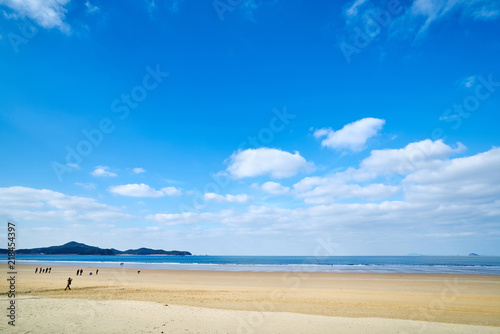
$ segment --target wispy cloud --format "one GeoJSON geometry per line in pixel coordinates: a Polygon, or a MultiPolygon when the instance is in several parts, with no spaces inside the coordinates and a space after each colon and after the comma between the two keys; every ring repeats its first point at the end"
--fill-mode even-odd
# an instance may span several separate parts
{"type": "Polygon", "coordinates": [[[88,190],[92,190],[96,188],[96,184],[92,183],[86,183],[76,182],[75,184],[83,188],[88,190]]]}
{"type": "Polygon", "coordinates": [[[290,189],[289,187],[282,186],[281,184],[274,182],[270,181],[263,184],[262,184],[261,188],[264,192],[275,195],[282,195],[287,193],[291,190],[290,189]]]}
{"type": "Polygon", "coordinates": [[[354,17],[355,17],[358,15],[360,7],[368,1],[369,0],[356,0],[347,6],[344,12],[344,15],[349,18],[354,17]]]}
{"type": "Polygon", "coordinates": [[[5,218],[27,221],[62,222],[96,222],[109,221],[128,220],[133,218],[133,216],[122,213],[121,209],[98,202],[92,198],[66,195],[62,193],[44,189],[38,189],[16,186],[17,187],[0,188],[0,215],[5,218]]]}
{"type": "Polygon", "coordinates": [[[360,162],[359,168],[350,167],[343,171],[324,176],[307,177],[294,184],[293,194],[299,198],[303,198],[306,204],[328,204],[340,199],[353,198],[360,200],[367,200],[376,201],[390,198],[395,195],[400,193],[403,188],[400,184],[386,184],[372,181],[382,177],[390,179],[397,175],[400,181],[409,175],[420,170],[438,167],[452,155],[462,152],[466,149],[462,144],[458,143],[455,149],[439,140],[437,141],[425,140],[419,142],[411,143],[400,149],[394,149],[372,150],[369,156],[360,162]]]}
{"type": "Polygon", "coordinates": [[[166,3],[168,10],[172,13],[178,13],[180,9],[180,6],[184,0],[167,0],[166,3]]]}
{"type": "Polygon", "coordinates": [[[353,0],[345,5],[342,12],[344,19],[344,31],[339,37],[339,45],[349,63],[353,54],[360,53],[362,49],[375,40],[381,41],[380,37],[385,30],[387,40],[394,38],[415,40],[425,37],[430,28],[442,21],[456,15],[462,20],[476,20],[485,21],[494,20],[500,17],[500,2],[487,0],[415,0],[407,4],[397,1],[388,1],[385,7],[379,6],[376,2],[368,0],[353,0]]]}
{"type": "Polygon", "coordinates": [[[245,203],[249,201],[250,197],[246,194],[241,194],[233,195],[229,194],[225,195],[221,195],[214,193],[204,193],[204,198],[208,200],[211,200],[222,203],[226,202],[229,203],[245,203]]]}
{"type": "Polygon", "coordinates": [[[318,139],[323,137],[327,137],[322,140],[321,145],[325,147],[341,150],[346,149],[354,151],[359,151],[363,150],[368,139],[376,135],[382,128],[385,123],[385,120],[374,118],[364,118],[355,122],[347,124],[342,129],[335,131],[330,128],[317,129],[314,133],[314,137],[318,139]]]}
{"type": "Polygon", "coordinates": [[[457,232],[455,233],[436,233],[426,234],[425,236],[429,237],[446,238],[459,237],[463,237],[472,236],[476,234],[473,232],[457,232]]]}
{"type": "Polygon", "coordinates": [[[108,191],[112,193],[124,196],[135,197],[152,197],[177,196],[182,194],[182,191],[180,189],[173,187],[167,187],[157,190],[143,183],[139,184],[130,184],[114,186],[109,187],[108,191]]]}
{"type": "Polygon", "coordinates": [[[378,200],[385,199],[397,194],[400,190],[400,186],[395,186],[377,183],[365,185],[347,183],[335,174],[334,175],[325,177],[309,177],[302,180],[294,185],[295,195],[300,198],[304,198],[305,203],[312,204],[326,204],[331,203],[338,199],[353,198],[359,199],[378,200]]]}
{"type": "Polygon", "coordinates": [[[138,167],[137,168],[133,168],[133,173],[138,174],[144,173],[147,171],[144,168],[138,167]]]}
{"type": "Polygon", "coordinates": [[[147,4],[149,13],[152,14],[159,9],[167,9],[171,14],[175,14],[179,13],[181,6],[184,1],[185,0],[168,0],[158,1],[160,2],[153,0],[147,0],[147,4]]]}
{"type": "Polygon", "coordinates": [[[475,20],[490,20],[499,17],[500,4],[498,1],[482,0],[415,0],[407,13],[409,23],[415,25],[419,35],[427,30],[434,24],[455,12],[461,12],[462,16],[467,18],[471,18],[475,20]]]}
{"type": "Polygon", "coordinates": [[[110,171],[110,168],[106,166],[96,166],[95,170],[90,173],[92,175],[96,177],[114,177],[118,176],[118,174],[110,171]]]}
{"type": "Polygon", "coordinates": [[[20,18],[27,17],[33,20],[46,29],[57,28],[65,33],[69,33],[70,29],[69,25],[65,21],[67,10],[65,6],[69,4],[71,0],[0,0],[0,5],[8,7],[13,11],[16,16],[20,18]]]}
{"type": "Polygon", "coordinates": [[[431,168],[438,163],[454,154],[464,152],[467,148],[462,144],[457,142],[457,147],[453,148],[440,140],[433,141],[428,139],[422,141],[411,143],[400,149],[392,149],[372,150],[369,156],[360,163],[360,167],[355,173],[355,178],[362,180],[370,179],[380,176],[394,174],[404,175],[417,170],[425,168],[431,168]]]}
{"type": "Polygon", "coordinates": [[[245,18],[251,21],[255,21],[254,15],[254,11],[256,11],[259,7],[259,5],[254,1],[256,0],[243,0],[239,8],[242,11],[245,18]]]}
{"type": "Polygon", "coordinates": [[[66,165],[71,168],[76,170],[80,170],[81,168],[78,164],[68,163],[66,165]]]}
{"type": "Polygon", "coordinates": [[[94,13],[98,11],[99,11],[99,7],[97,7],[97,6],[90,3],[90,1],[86,1],[86,3],[85,4],[87,13],[94,13]]]}
{"type": "Polygon", "coordinates": [[[475,75],[471,75],[473,76],[469,76],[461,80],[460,83],[463,87],[467,88],[471,88],[476,82],[477,80],[477,76],[475,75]]]}

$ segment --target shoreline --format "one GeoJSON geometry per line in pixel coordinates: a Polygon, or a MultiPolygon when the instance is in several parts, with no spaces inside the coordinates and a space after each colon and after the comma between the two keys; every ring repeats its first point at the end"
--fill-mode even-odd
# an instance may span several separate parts
{"type": "MultiPolygon", "coordinates": [[[[373,318],[436,322],[441,323],[500,327],[500,275],[373,273],[341,273],[194,271],[92,267],[72,267],[54,266],[51,273],[34,274],[35,266],[17,264],[17,298],[33,298],[72,300],[83,300],[99,302],[124,301],[149,302],[190,307],[234,311],[282,313],[291,313],[305,315],[350,318],[373,318]],[[63,291],[68,277],[73,277],[72,291],[63,291]],[[82,276],[76,276],[76,271],[81,268],[85,271],[82,276]],[[99,274],[95,275],[95,269],[99,269],[99,274]]],[[[7,282],[0,282],[0,288],[5,292],[7,282]]],[[[6,266],[2,266],[1,273],[6,274],[6,266]]],[[[1,293],[0,298],[5,299],[7,294],[1,293]]]]}
{"type": "MultiPolygon", "coordinates": [[[[21,260],[17,259],[18,264],[36,266],[46,266],[69,267],[76,266],[99,267],[113,269],[138,269],[184,271],[212,271],[235,272],[282,272],[335,273],[350,273],[413,274],[436,274],[465,275],[500,275],[500,267],[487,265],[481,266],[471,266],[449,265],[436,266],[430,265],[391,265],[387,264],[383,265],[372,265],[318,264],[314,263],[308,264],[259,264],[213,263],[149,262],[136,262],[124,261],[121,267],[120,261],[68,261],[60,260],[56,261],[40,260],[21,260]]],[[[6,261],[0,261],[0,264],[6,264],[6,261]]]]}

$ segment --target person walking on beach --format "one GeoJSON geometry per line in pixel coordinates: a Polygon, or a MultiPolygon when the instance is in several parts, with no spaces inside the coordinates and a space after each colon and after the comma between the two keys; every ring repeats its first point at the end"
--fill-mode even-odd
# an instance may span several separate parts
{"type": "Polygon", "coordinates": [[[78,269],[76,273],[77,277],[79,274],[80,270],[78,269]]]}
{"type": "Polygon", "coordinates": [[[51,266],[49,269],[49,273],[51,273],[51,266]]]}
{"type": "Polygon", "coordinates": [[[70,286],[72,281],[71,277],[69,277],[67,283],[67,287],[66,285],[65,292],[67,289],[71,290],[70,286]]]}
{"type": "Polygon", "coordinates": [[[38,270],[38,266],[35,270],[35,274],[36,274],[38,270]]]}
{"type": "Polygon", "coordinates": [[[83,269],[80,269],[80,275],[82,275],[83,271],[83,269]]]}

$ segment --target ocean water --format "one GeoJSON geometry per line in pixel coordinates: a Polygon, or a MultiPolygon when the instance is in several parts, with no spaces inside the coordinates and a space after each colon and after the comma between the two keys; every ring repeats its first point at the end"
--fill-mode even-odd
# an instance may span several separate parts
{"type": "MultiPolygon", "coordinates": [[[[130,255],[106,256],[76,255],[16,255],[17,264],[27,264],[45,266],[72,266],[151,269],[189,270],[232,271],[281,272],[299,271],[304,272],[335,272],[394,273],[432,273],[455,274],[481,274],[500,275],[500,257],[439,256],[340,256],[324,257],[302,256],[170,256],[154,255],[150,256],[130,255]]],[[[7,263],[3,259],[0,263],[7,263]]]]}

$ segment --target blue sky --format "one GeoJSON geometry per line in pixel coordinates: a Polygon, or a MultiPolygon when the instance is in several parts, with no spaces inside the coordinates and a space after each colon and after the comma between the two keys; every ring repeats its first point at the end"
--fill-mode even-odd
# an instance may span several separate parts
{"type": "Polygon", "coordinates": [[[200,1],[162,0],[152,1],[0,0],[0,218],[18,224],[18,247],[48,246],[74,240],[97,246],[124,249],[142,247],[188,250],[196,254],[277,255],[404,255],[408,253],[500,255],[500,135],[498,130],[500,102],[500,4],[496,1],[479,0],[351,1],[200,1]]]}

